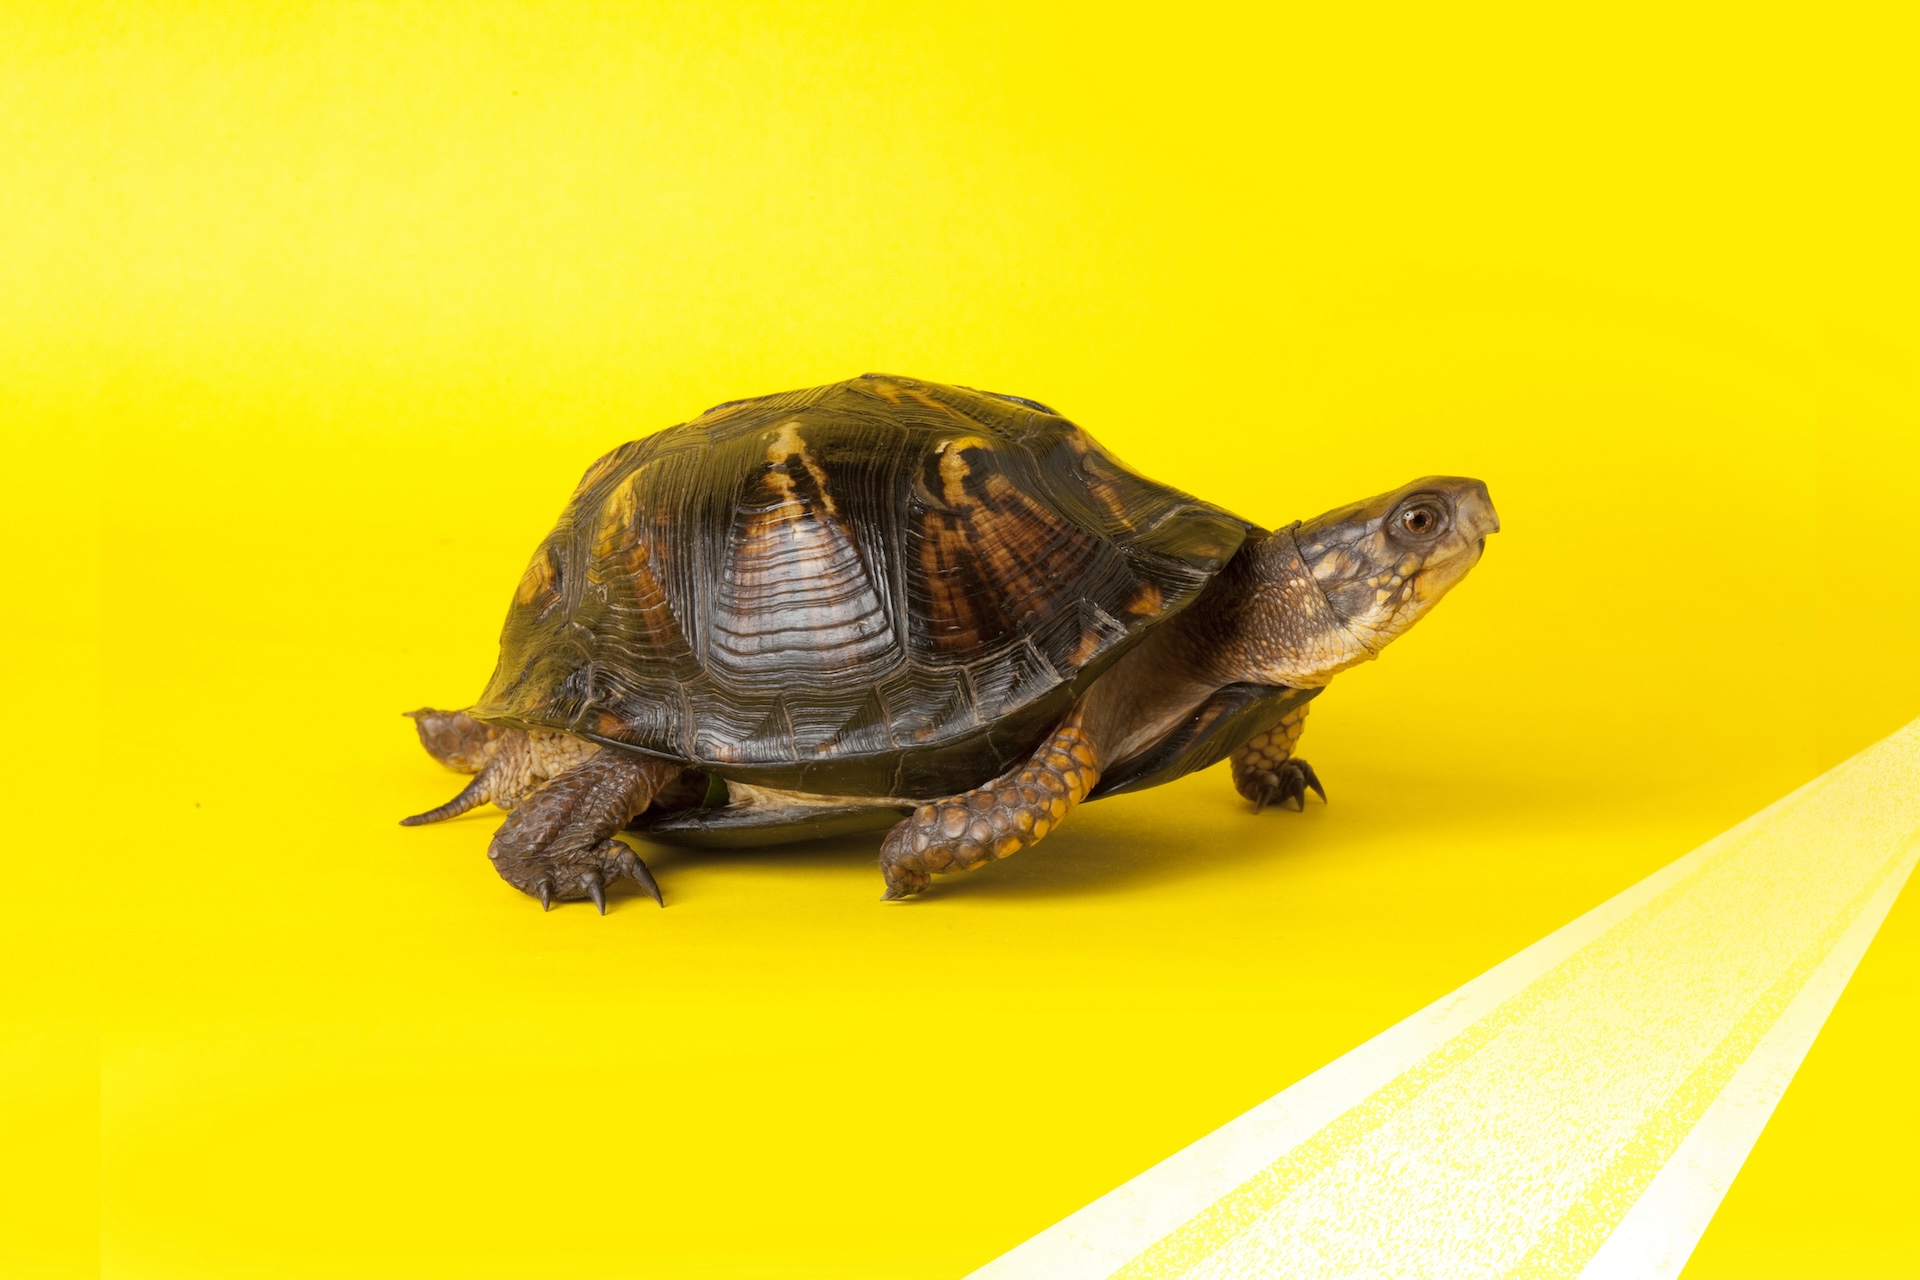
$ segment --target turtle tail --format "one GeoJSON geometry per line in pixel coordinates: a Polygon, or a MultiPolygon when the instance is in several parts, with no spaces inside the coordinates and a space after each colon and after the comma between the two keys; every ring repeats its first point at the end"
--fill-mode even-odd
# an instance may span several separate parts
{"type": "Polygon", "coordinates": [[[431,810],[403,818],[400,824],[404,826],[415,826],[439,822],[459,816],[487,802],[491,797],[492,780],[489,776],[493,769],[489,766],[474,777],[460,793],[447,802],[431,810]]]}
{"type": "Polygon", "coordinates": [[[531,782],[532,760],[527,748],[526,734],[511,730],[491,744],[491,756],[457,796],[437,808],[402,819],[401,825],[414,826],[440,822],[463,814],[485,803],[492,802],[504,809],[509,809],[528,792],[531,782]]]}

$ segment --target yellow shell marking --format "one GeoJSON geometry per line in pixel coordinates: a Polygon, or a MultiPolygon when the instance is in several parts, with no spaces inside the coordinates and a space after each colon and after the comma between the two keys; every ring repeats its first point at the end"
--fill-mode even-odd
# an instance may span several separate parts
{"type": "Polygon", "coordinates": [[[637,471],[609,496],[602,510],[595,537],[593,555],[596,567],[601,563],[629,550],[634,538],[637,509],[636,487],[642,473],[637,471]]]}
{"type": "Polygon", "coordinates": [[[554,596],[554,581],[557,575],[557,569],[552,548],[544,545],[537,553],[524,572],[516,591],[515,600],[518,605],[530,606],[543,597],[554,596]]]}
{"type": "Polygon", "coordinates": [[[1126,611],[1135,616],[1151,616],[1159,614],[1164,608],[1164,597],[1159,587],[1151,581],[1142,583],[1139,589],[1126,606],[1126,611]]]}
{"type": "Polygon", "coordinates": [[[972,448],[991,448],[990,442],[979,436],[967,436],[947,441],[941,446],[939,466],[943,490],[943,496],[948,504],[956,507],[968,505],[973,501],[965,491],[964,482],[970,473],[970,468],[964,457],[965,450],[972,448]]]}
{"type": "Polygon", "coordinates": [[[626,462],[635,445],[629,444],[618,447],[603,455],[593,463],[583,475],[574,492],[575,498],[606,478],[626,462]]]}
{"type": "Polygon", "coordinates": [[[838,516],[837,506],[828,485],[826,474],[809,452],[800,432],[800,422],[790,421],[779,427],[769,444],[766,457],[777,468],[769,474],[769,481],[781,491],[783,497],[789,501],[798,501],[791,478],[780,466],[791,459],[798,459],[812,477],[827,513],[838,516]]]}

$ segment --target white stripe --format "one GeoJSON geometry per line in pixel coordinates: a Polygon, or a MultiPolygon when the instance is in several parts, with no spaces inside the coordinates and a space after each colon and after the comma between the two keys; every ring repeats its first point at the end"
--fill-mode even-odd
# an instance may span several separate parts
{"type": "Polygon", "coordinates": [[[1920,721],[1915,722],[974,1273],[986,1279],[1189,1276],[1477,1276],[1670,1275],[1677,1272],[1915,862],[1910,844],[1920,823],[1920,721]]]}
{"type": "Polygon", "coordinates": [[[1698,1122],[1584,1270],[1580,1280],[1660,1280],[1678,1276],[1911,873],[1920,854],[1918,841],[1900,868],[1886,882],[1698,1122]]]}

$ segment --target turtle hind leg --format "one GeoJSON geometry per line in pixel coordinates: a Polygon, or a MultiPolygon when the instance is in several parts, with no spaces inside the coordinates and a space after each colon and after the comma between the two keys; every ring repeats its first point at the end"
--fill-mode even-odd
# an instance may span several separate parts
{"type": "Polygon", "coordinates": [[[1278,725],[1256,736],[1231,755],[1231,769],[1235,789],[1245,798],[1253,802],[1257,813],[1272,803],[1293,804],[1295,810],[1304,810],[1306,792],[1311,789],[1325,803],[1326,792],[1311,765],[1293,755],[1293,749],[1303,729],[1308,708],[1303,705],[1290,712],[1278,725]]]}
{"type": "Polygon", "coordinates": [[[612,749],[601,749],[551,779],[521,801],[495,835],[487,854],[501,877],[550,908],[553,901],[592,900],[603,915],[606,910],[606,887],[623,878],[633,879],[657,904],[663,903],[659,888],[647,867],[632,850],[614,838],[615,833],[649,805],[656,793],[679,776],[681,767],[612,749]]]}
{"type": "Polygon", "coordinates": [[[883,844],[880,860],[887,887],[883,901],[907,897],[927,887],[932,875],[964,871],[1010,855],[1044,838],[1097,785],[1101,762],[1094,744],[1076,716],[1070,717],[1024,765],[980,788],[921,806],[894,827],[883,844]]]}

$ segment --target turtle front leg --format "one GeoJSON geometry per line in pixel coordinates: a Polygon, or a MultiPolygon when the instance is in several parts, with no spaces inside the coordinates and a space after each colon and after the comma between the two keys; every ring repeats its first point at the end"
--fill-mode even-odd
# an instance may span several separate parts
{"type": "Polygon", "coordinates": [[[1101,770],[1099,754],[1077,715],[1070,717],[1025,764],[982,787],[919,807],[891,830],[882,847],[880,861],[887,888],[882,900],[902,899],[926,888],[932,875],[964,871],[1010,855],[1044,838],[1097,784],[1101,770]]]}
{"type": "Polygon", "coordinates": [[[1302,705],[1287,714],[1276,726],[1256,736],[1231,756],[1231,768],[1234,785],[1241,795],[1254,803],[1257,813],[1273,802],[1292,803],[1297,810],[1304,810],[1304,795],[1310,789],[1325,802],[1326,794],[1312,766],[1292,754],[1303,728],[1308,706],[1302,705]]]}
{"type": "Polygon", "coordinates": [[[648,806],[655,795],[679,776],[680,767],[618,750],[603,748],[553,778],[519,802],[494,836],[487,853],[501,877],[550,908],[552,901],[591,899],[604,915],[606,911],[605,887],[622,877],[634,879],[657,904],[662,904],[661,891],[647,867],[632,850],[613,836],[648,806]]]}

